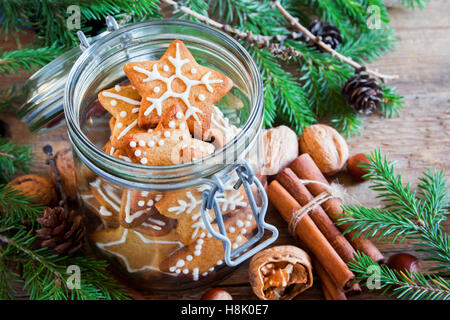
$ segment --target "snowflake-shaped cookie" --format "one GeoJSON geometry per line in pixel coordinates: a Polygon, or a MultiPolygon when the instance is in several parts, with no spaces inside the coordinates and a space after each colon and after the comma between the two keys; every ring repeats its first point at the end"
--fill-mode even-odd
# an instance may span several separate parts
{"type": "Polygon", "coordinates": [[[139,113],[138,123],[140,128],[150,128],[155,126],[159,123],[161,116],[169,107],[178,102],[183,106],[183,113],[193,135],[195,126],[202,129],[202,134],[210,128],[211,115],[213,111],[213,104],[222,98],[231,88],[233,84],[231,79],[216,71],[199,65],[184,44],[180,40],[175,40],[169,46],[167,50],[160,60],[156,61],[134,62],[128,63],[124,66],[124,70],[131,83],[135,86],[142,97],[142,101],[139,113]]]}

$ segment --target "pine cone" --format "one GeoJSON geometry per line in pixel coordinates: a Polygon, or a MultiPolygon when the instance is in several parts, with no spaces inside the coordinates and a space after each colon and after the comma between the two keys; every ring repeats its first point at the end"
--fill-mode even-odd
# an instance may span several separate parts
{"type": "MultiPolygon", "coordinates": [[[[311,22],[308,29],[313,34],[317,37],[320,37],[322,41],[330,46],[334,49],[336,49],[338,45],[342,42],[342,38],[340,32],[338,28],[327,23],[320,21],[316,19],[311,22]]],[[[322,50],[322,48],[318,48],[322,50]]]]}
{"type": "Polygon", "coordinates": [[[369,114],[377,108],[380,108],[383,98],[382,88],[378,85],[376,79],[372,78],[363,68],[356,71],[354,75],[347,81],[342,90],[342,94],[347,95],[347,103],[358,112],[361,113],[369,114]]]}
{"type": "Polygon", "coordinates": [[[80,249],[84,243],[85,227],[82,223],[82,215],[77,215],[75,211],[71,210],[66,218],[65,212],[63,207],[56,207],[54,208],[46,208],[42,217],[35,220],[44,227],[36,231],[39,237],[43,239],[41,243],[41,247],[47,247],[60,254],[66,254],[71,255],[80,249]]]}

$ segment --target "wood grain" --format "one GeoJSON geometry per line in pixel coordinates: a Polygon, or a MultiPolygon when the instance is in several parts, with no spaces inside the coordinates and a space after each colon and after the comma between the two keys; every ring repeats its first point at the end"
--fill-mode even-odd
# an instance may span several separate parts
{"type": "MultiPolygon", "coordinates": [[[[400,112],[400,117],[385,119],[375,115],[367,117],[361,136],[353,137],[348,140],[351,153],[367,152],[379,147],[391,160],[397,161],[398,172],[402,174],[404,181],[415,181],[426,168],[446,169],[447,177],[450,172],[450,50],[450,21],[448,17],[450,0],[434,0],[427,3],[427,9],[411,11],[402,7],[391,7],[390,11],[393,25],[397,31],[400,41],[397,49],[371,65],[383,73],[400,75],[400,79],[390,84],[397,87],[400,94],[404,95],[405,107],[400,112]]],[[[65,128],[62,127],[43,135],[31,135],[25,126],[13,117],[4,115],[0,117],[11,124],[14,142],[33,145],[35,156],[32,171],[36,173],[46,173],[47,169],[41,147],[50,142],[57,151],[69,145],[65,128]]],[[[248,282],[247,269],[249,263],[244,263],[229,277],[216,285],[227,289],[237,299],[255,299],[248,282]]],[[[340,174],[338,178],[363,205],[376,207],[381,205],[373,192],[368,189],[368,183],[354,184],[346,174],[340,174]]],[[[295,244],[293,238],[288,234],[286,225],[277,212],[271,209],[268,214],[268,220],[280,228],[280,236],[276,244],[295,244]]],[[[425,257],[423,253],[415,252],[411,243],[406,242],[399,245],[379,243],[379,247],[386,257],[398,252],[411,252],[421,258],[425,257]]],[[[160,294],[146,293],[149,299],[198,299],[202,292],[190,292],[160,294]]],[[[323,299],[319,284],[315,284],[313,288],[299,296],[298,299],[323,299]]],[[[0,77],[0,88],[6,87],[15,82],[24,82],[26,75],[0,77]]],[[[381,299],[378,295],[365,291],[364,293],[350,299],[381,299]]],[[[12,50],[15,46],[15,42],[0,42],[0,47],[12,50]]],[[[26,34],[22,36],[23,44],[32,41],[34,35],[26,34]]],[[[421,267],[425,270],[431,267],[433,263],[423,262],[421,267]]],[[[450,224],[447,220],[444,224],[445,231],[450,231],[450,224]]]]}

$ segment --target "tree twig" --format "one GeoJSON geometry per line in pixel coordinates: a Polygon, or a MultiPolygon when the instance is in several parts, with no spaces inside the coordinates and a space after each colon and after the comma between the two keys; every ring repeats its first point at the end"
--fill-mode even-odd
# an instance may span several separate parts
{"type": "MultiPolygon", "coordinates": [[[[287,19],[292,26],[302,33],[307,37],[314,43],[329,53],[333,56],[337,57],[340,61],[344,62],[356,69],[362,68],[363,66],[349,57],[345,56],[341,54],[335,50],[330,46],[324,42],[323,42],[321,38],[314,35],[295,18],[284,8],[278,0],[274,0],[272,4],[273,7],[278,9],[283,16],[287,19]]],[[[373,76],[378,78],[382,80],[388,80],[399,79],[398,75],[385,75],[373,70],[366,68],[366,72],[367,72],[373,76]]]]}

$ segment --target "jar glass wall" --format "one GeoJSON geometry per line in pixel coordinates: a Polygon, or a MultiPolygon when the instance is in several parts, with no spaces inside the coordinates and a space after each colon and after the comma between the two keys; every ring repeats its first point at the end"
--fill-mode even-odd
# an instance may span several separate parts
{"type": "MultiPolygon", "coordinates": [[[[172,20],[159,20],[127,26],[98,40],[84,52],[73,67],[66,85],[64,106],[68,131],[74,149],[75,163],[80,200],[86,212],[91,245],[97,253],[110,258],[116,269],[138,286],[155,290],[177,290],[196,287],[221,278],[230,270],[225,267],[222,241],[215,238],[206,230],[200,211],[203,193],[212,187],[207,182],[210,177],[245,158],[257,167],[257,154],[249,151],[255,147],[261,127],[263,115],[262,84],[257,68],[249,55],[237,42],[215,29],[194,23],[172,20]],[[171,42],[176,39],[183,41],[199,64],[217,70],[233,80],[234,85],[231,91],[216,104],[214,116],[218,127],[226,133],[232,131],[233,135],[225,146],[206,157],[184,164],[165,166],[148,166],[130,162],[123,158],[116,158],[102,150],[110,135],[109,122],[110,116],[98,103],[97,96],[100,91],[119,85],[127,85],[123,67],[125,63],[136,61],[158,60],[164,53],[171,42]]],[[[233,188],[238,180],[237,173],[231,173],[218,200],[227,232],[233,248],[240,247],[256,230],[256,222],[243,186],[237,189],[233,188]]],[[[214,212],[210,209],[206,214],[213,228],[218,229],[214,212]]]]}

